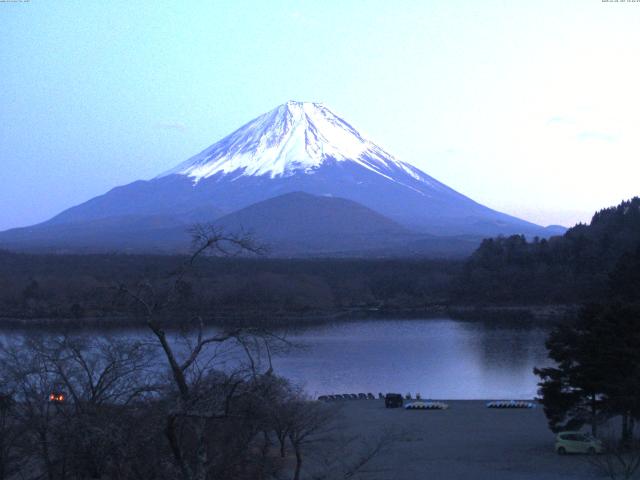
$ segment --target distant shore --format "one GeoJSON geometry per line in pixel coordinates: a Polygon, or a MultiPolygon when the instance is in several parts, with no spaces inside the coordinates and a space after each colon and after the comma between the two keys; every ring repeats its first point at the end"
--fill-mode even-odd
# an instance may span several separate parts
{"type": "MultiPolygon", "coordinates": [[[[204,317],[207,326],[256,325],[275,328],[361,320],[418,319],[447,317],[454,320],[508,323],[528,323],[541,324],[556,323],[577,310],[577,305],[453,305],[436,304],[418,308],[362,307],[347,308],[325,311],[285,312],[224,311],[214,315],[204,317]]],[[[120,315],[79,318],[0,317],[0,329],[57,328],[71,329],[78,328],[132,328],[144,326],[144,318],[120,315]]],[[[167,317],[164,322],[169,328],[173,323],[171,317],[167,317]]]]}

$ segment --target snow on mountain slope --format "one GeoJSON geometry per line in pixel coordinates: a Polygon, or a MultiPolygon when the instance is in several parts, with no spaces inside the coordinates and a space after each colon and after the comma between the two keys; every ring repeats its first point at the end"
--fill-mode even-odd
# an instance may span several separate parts
{"type": "Polygon", "coordinates": [[[271,178],[290,176],[299,172],[312,174],[328,159],[338,162],[353,162],[394,182],[393,171],[399,169],[416,179],[430,184],[429,179],[413,166],[398,160],[380,147],[364,137],[349,124],[320,103],[290,101],[258,117],[213,145],[159,177],[175,174],[185,175],[192,178],[195,183],[220,173],[238,176],[258,176],[267,175],[271,178]]]}
{"type": "Polygon", "coordinates": [[[359,133],[353,126],[320,103],[290,101],[258,117],[179,165],[149,181],[140,181],[116,188],[83,204],[71,208],[52,219],[52,223],[69,223],[113,216],[134,215],[154,215],[186,217],[192,210],[215,211],[226,214],[282,194],[298,191],[315,195],[341,197],[355,201],[410,228],[438,235],[519,233],[536,234],[540,227],[483,206],[438,181],[419,169],[398,159],[359,133]]]}
{"type": "Polygon", "coordinates": [[[301,218],[322,225],[313,236],[327,249],[329,245],[346,247],[338,231],[346,235],[355,226],[347,224],[358,219],[368,226],[370,234],[360,241],[362,250],[392,245],[404,255],[414,251],[436,251],[440,246],[413,240],[413,234],[439,236],[491,236],[515,233],[545,237],[553,233],[539,226],[491,209],[456,191],[408,163],[401,161],[362,135],[347,122],[319,103],[288,102],[260,116],[176,167],[148,181],[140,180],[113,189],[65,211],[39,225],[0,233],[0,246],[45,248],[66,246],[90,250],[98,246],[120,250],[148,248],[152,251],[174,248],[185,239],[184,227],[196,221],[209,222],[226,216],[226,221],[251,219],[246,228],[261,228],[264,235],[272,239],[293,237],[287,243],[291,251],[313,250],[309,238],[296,234],[301,218]],[[379,230],[375,216],[361,214],[366,211],[374,212],[412,233],[379,230]],[[344,208],[345,201],[353,202],[363,208],[344,208]],[[328,198],[343,199],[333,203],[328,198]],[[286,222],[287,213],[293,216],[286,222]]]}

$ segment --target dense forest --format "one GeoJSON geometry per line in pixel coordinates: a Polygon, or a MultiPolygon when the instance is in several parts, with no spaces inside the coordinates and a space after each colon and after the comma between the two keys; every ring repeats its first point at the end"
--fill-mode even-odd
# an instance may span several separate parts
{"type": "MultiPolygon", "coordinates": [[[[421,258],[337,259],[228,258],[205,257],[180,283],[181,308],[213,321],[229,318],[288,317],[387,313],[394,314],[421,313],[455,307],[477,307],[551,305],[571,305],[611,298],[613,284],[617,295],[638,296],[640,291],[640,197],[597,212],[589,225],[579,224],[557,238],[528,240],[522,236],[500,237],[485,240],[468,260],[433,260],[421,258]]],[[[184,263],[188,257],[114,254],[94,255],[41,255],[0,252],[0,319],[70,319],[84,322],[90,319],[124,319],[129,316],[118,294],[118,285],[133,285],[142,281],[161,289],[184,263]]]]}
{"type": "MultiPolygon", "coordinates": [[[[219,320],[226,317],[289,315],[332,315],[340,312],[409,311],[446,303],[451,283],[458,274],[462,264],[455,261],[407,259],[368,260],[356,259],[315,259],[223,258],[206,257],[181,281],[182,308],[196,312],[209,320],[219,320]]],[[[187,259],[187,257],[127,255],[35,255],[0,252],[0,317],[19,319],[76,319],[117,318],[127,315],[119,298],[118,284],[132,285],[143,280],[161,289],[187,259]]]]}
{"type": "Polygon", "coordinates": [[[640,271],[640,198],[636,197],[617,206],[601,210],[594,215],[589,225],[579,224],[569,230],[562,236],[528,241],[522,236],[501,237],[484,240],[478,249],[466,263],[452,290],[452,297],[461,302],[488,304],[563,304],[605,300],[612,294],[609,280],[615,277],[614,281],[627,285],[625,288],[640,292],[633,280],[633,273],[640,271]]]}

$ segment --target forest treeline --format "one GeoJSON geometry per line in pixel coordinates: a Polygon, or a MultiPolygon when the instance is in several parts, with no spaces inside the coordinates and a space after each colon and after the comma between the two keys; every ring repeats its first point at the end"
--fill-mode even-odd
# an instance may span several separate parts
{"type": "MultiPolygon", "coordinates": [[[[341,259],[207,258],[180,283],[181,309],[212,319],[232,316],[319,315],[347,312],[420,312],[453,306],[489,306],[568,305],[604,300],[611,296],[611,281],[635,295],[640,292],[636,272],[640,272],[640,198],[634,198],[617,206],[597,212],[589,225],[579,224],[557,238],[528,240],[521,236],[501,237],[485,240],[468,260],[439,260],[415,258],[341,259]]],[[[96,255],[46,255],[0,252],[0,318],[27,319],[111,319],[128,316],[118,295],[118,284],[144,281],[159,288],[186,261],[188,257],[114,254],[96,255]]]]}
{"type": "MultiPolygon", "coordinates": [[[[259,258],[218,258],[209,257],[201,260],[198,266],[183,279],[180,285],[181,307],[207,318],[235,316],[324,314],[353,310],[410,310],[445,304],[451,284],[463,265],[459,262],[440,260],[396,259],[281,259],[259,258]]],[[[118,293],[118,283],[148,282],[159,287],[186,261],[186,257],[128,255],[34,255],[3,252],[0,256],[0,317],[19,319],[61,319],[116,318],[127,315],[118,293]]]]}
{"type": "MultiPolygon", "coordinates": [[[[640,248],[638,241],[640,221],[640,200],[634,199],[617,207],[598,212],[589,227],[580,226],[554,242],[554,246],[545,253],[567,268],[573,278],[580,279],[582,291],[576,291],[575,295],[583,304],[576,314],[555,325],[545,343],[551,364],[534,370],[540,379],[538,394],[550,427],[554,432],[579,430],[585,426],[590,426],[592,434],[604,440],[604,460],[595,463],[610,478],[633,478],[640,467],[640,440],[636,426],[640,420],[640,248]]],[[[539,242],[534,242],[532,253],[534,262],[541,254],[539,242]]],[[[558,448],[558,453],[567,452],[558,448]]]]}
{"type": "Polygon", "coordinates": [[[501,237],[484,240],[481,245],[466,263],[452,288],[451,297],[463,302],[478,304],[572,304],[608,300],[613,293],[610,280],[623,289],[640,293],[634,273],[640,271],[640,198],[636,197],[617,206],[599,211],[594,215],[590,224],[579,224],[569,230],[562,236],[528,241],[522,236],[501,237]]]}

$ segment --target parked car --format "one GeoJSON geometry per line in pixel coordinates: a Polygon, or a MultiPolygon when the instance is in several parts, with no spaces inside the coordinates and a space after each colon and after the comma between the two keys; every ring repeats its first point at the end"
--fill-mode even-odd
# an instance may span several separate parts
{"type": "Polygon", "coordinates": [[[602,453],[603,449],[602,442],[590,435],[585,433],[574,431],[559,432],[556,438],[555,449],[558,454],[576,453],[593,454],[602,453]]]}
{"type": "Polygon", "coordinates": [[[393,393],[388,393],[385,397],[385,407],[388,408],[398,408],[403,406],[403,398],[401,394],[393,393]]]}

